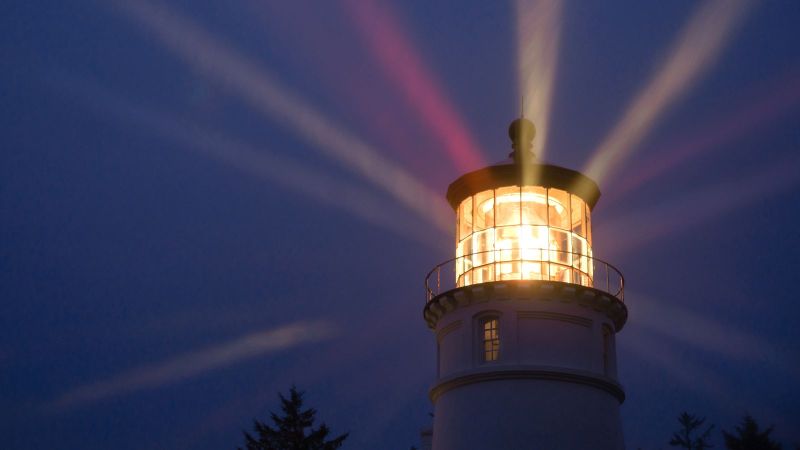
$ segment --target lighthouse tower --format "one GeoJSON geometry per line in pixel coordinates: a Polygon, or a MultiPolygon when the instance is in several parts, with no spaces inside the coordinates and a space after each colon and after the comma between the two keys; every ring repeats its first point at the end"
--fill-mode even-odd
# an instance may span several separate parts
{"type": "Polygon", "coordinates": [[[623,277],[616,268],[592,255],[591,213],[600,196],[596,183],[579,172],[536,162],[530,146],[536,132],[533,123],[523,118],[511,123],[512,161],[467,173],[450,184],[446,196],[456,215],[455,258],[436,266],[425,279],[427,299],[423,316],[435,336],[437,348],[437,376],[429,394],[434,405],[433,450],[615,450],[624,448],[619,408],[626,395],[617,379],[615,337],[628,318],[623,298],[623,277]]]}

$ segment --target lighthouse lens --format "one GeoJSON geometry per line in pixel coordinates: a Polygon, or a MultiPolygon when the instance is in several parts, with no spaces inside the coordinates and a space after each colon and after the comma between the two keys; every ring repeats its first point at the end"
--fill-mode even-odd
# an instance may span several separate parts
{"type": "Polygon", "coordinates": [[[456,279],[459,286],[502,280],[552,280],[591,286],[593,273],[591,258],[589,212],[584,200],[563,190],[533,186],[511,186],[480,192],[464,200],[458,208],[456,279]]]}

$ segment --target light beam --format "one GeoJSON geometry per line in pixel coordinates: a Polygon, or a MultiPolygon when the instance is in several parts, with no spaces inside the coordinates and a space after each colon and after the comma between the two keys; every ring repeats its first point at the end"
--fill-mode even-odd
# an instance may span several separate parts
{"type": "Polygon", "coordinates": [[[620,350],[632,352],[641,360],[658,366],[664,374],[679,382],[689,389],[702,395],[710,395],[720,405],[742,407],[752,407],[753,403],[746,403],[741,400],[742,392],[737,390],[737,396],[733,395],[734,390],[730,388],[724,379],[713,371],[689,361],[678,348],[642,329],[630,323],[627,338],[620,341],[620,350]]]}
{"type": "Polygon", "coordinates": [[[384,228],[408,239],[433,248],[441,248],[440,234],[424,233],[417,224],[396,208],[387,208],[387,201],[367,190],[333,178],[321,172],[315,171],[294,160],[281,157],[263,148],[256,148],[245,143],[195,125],[168,114],[144,107],[114,95],[103,89],[64,75],[58,79],[62,85],[68,79],[67,89],[75,91],[92,107],[104,114],[111,114],[130,124],[150,130],[187,148],[224,163],[243,172],[271,182],[352,214],[368,223],[384,228]]]}
{"type": "Polygon", "coordinates": [[[294,347],[303,344],[329,339],[335,334],[335,329],[330,323],[322,321],[315,322],[300,322],[253,333],[210,347],[182,354],[160,362],[131,369],[108,379],[77,387],[64,393],[46,407],[51,411],[58,411],[137,391],[157,388],[193,377],[243,361],[294,347]]]}
{"type": "Polygon", "coordinates": [[[602,230],[615,230],[624,233],[624,238],[616,239],[616,244],[608,249],[611,253],[619,255],[632,250],[653,240],[684,231],[694,226],[714,219],[721,215],[740,208],[746,207],[759,200],[795,186],[800,182],[800,157],[793,154],[781,160],[771,164],[751,176],[712,186],[693,192],[689,192],[681,197],[658,204],[648,209],[634,212],[628,215],[605,221],[602,226],[602,230]]]}
{"type": "Polygon", "coordinates": [[[615,181],[612,186],[613,190],[605,198],[617,198],[664,174],[683,163],[702,154],[721,149],[727,144],[759,129],[800,104],[800,73],[794,71],[766,92],[759,92],[751,95],[754,99],[741,107],[704,127],[701,131],[676,142],[670,143],[652,152],[652,156],[635,169],[628,172],[625,177],[615,181]]]}
{"type": "Polygon", "coordinates": [[[725,44],[729,41],[733,31],[744,16],[750,4],[750,0],[706,0],[695,12],[672,46],[664,63],[631,104],[617,125],[603,141],[590,160],[584,172],[600,184],[629,156],[652,128],[658,119],[696,83],[713,65],[721,54],[725,44]]]}
{"type": "Polygon", "coordinates": [[[299,97],[281,85],[272,74],[248,60],[206,32],[187,18],[161,4],[133,0],[113,2],[126,17],[141,25],[169,49],[191,66],[239,94],[240,98],[261,113],[286,124],[323,154],[341,163],[346,167],[389,194],[418,215],[432,221],[443,231],[451,232],[452,211],[440,196],[430,190],[412,176],[381,155],[362,141],[324,117],[299,97]]]}
{"type": "Polygon", "coordinates": [[[536,125],[536,138],[533,142],[533,150],[539,160],[543,160],[547,149],[546,144],[557,65],[559,44],[562,22],[563,0],[516,0],[514,4],[516,11],[516,27],[518,51],[517,63],[519,92],[524,100],[521,113],[536,125]]]}
{"type": "MultiPolygon", "coordinates": [[[[673,302],[663,302],[638,292],[629,292],[631,298],[636,298],[636,308],[631,309],[631,322],[652,332],[689,346],[727,358],[731,358],[756,364],[773,363],[792,360],[779,352],[766,340],[741,330],[734,326],[727,326],[719,320],[695,312],[673,302]]],[[[795,372],[798,367],[786,367],[795,372]]]]}
{"type": "Polygon", "coordinates": [[[403,29],[394,18],[385,2],[378,4],[372,0],[348,0],[343,2],[373,56],[379,63],[385,74],[400,89],[411,106],[418,111],[421,117],[434,132],[440,144],[447,152],[458,169],[462,171],[474,170],[486,164],[469,130],[463,123],[456,110],[445,96],[441,87],[436,81],[436,77],[430,72],[403,29]]]}

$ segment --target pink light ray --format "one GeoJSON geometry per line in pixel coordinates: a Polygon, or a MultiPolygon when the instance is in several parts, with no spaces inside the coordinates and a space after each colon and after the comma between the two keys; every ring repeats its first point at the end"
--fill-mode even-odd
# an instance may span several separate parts
{"type": "Polygon", "coordinates": [[[339,23],[339,17],[331,18],[332,14],[341,14],[343,22],[349,20],[346,12],[334,3],[320,12],[317,8],[313,14],[309,14],[306,5],[289,3],[274,3],[249,0],[250,9],[267,25],[263,28],[266,40],[291,39],[293,51],[304,55],[297,70],[312,70],[323,75],[318,77],[333,101],[344,105],[357,123],[365,125],[359,130],[368,138],[380,143],[381,148],[391,150],[402,164],[410,168],[413,173],[419,174],[421,182],[430,183],[434,178],[435,168],[449,164],[449,155],[441,154],[434,159],[428,154],[425,158],[419,157],[434,141],[432,130],[422,129],[410,134],[409,130],[418,114],[412,106],[403,102],[403,93],[392,89],[392,81],[382,77],[375,77],[375,72],[363,65],[365,58],[363,52],[353,52],[353,48],[360,48],[362,40],[360,32],[354,29],[337,30],[335,39],[331,39],[330,23],[339,23]]]}
{"type": "Polygon", "coordinates": [[[618,257],[640,248],[645,244],[687,231],[693,227],[716,219],[724,214],[743,208],[783,191],[794,188],[800,181],[800,157],[793,154],[758,169],[748,177],[740,176],[732,180],[698,189],[674,199],[669,199],[656,203],[645,209],[640,209],[604,222],[601,228],[596,228],[595,233],[610,233],[608,241],[614,242],[613,246],[606,248],[604,254],[618,257]]]}
{"type": "Polygon", "coordinates": [[[485,160],[469,131],[464,125],[455,109],[445,97],[435,78],[426,66],[399,24],[388,10],[386,5],[379,6],[372,0],[347,0],[343,2],[358,29],[362,34],[374,58],[376,58],[389,79],[393,81],[404,94],[406,99],[419,113],[436,134],[437,139],[459,169],[463,171],[472,170],[485,165],[485,160]]]}
{"type": "Polygon", "coordinates": [[[620,183],[615,186],[609,196],[618,199],[628,193],[633,192],[639,187],[687,161],[704,153],[724,148],[724,145],[755,131],[787,112],[800,103],[800,72],[794,71],[779,82],[777,87],[766,93],[760,92],[755,95],[756,101],[714,122],[709,126],[677,143],[670,144],[659,149],[641,167],[630,171],[630,175],[622,178],[620,183]]]}
{"type": "Polygon", "coordinates": [[[451,231],[452,211],[443,199],[431,191],[413,175],[384,156],[376,149],[319,111],[304,99],[282,85],[270,71],[244,56],[180,13],[171,10],[164,4],[148,0],[111,2],[120,12],[131,19],[182,60],[208,77],[223,84],[258,112],[268,118],[285,124],[322,155],[339,163],[394,198],[426,220],[430,220],[444,231],[451,231]]]}

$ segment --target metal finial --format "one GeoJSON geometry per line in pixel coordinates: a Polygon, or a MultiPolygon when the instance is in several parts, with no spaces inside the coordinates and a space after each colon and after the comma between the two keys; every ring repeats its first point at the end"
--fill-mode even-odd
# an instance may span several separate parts
{"type": "Polygon", "coordinates": [[[529,120],[522,117],[515,120],[510,124],[508,132],[512,142],[512,147],[514,150],[510,156],[519,164],[523,164],[531,162],[536,159],[532,151],[532,142],[536,133],[536,129],[533,123],[529,120]]]}

